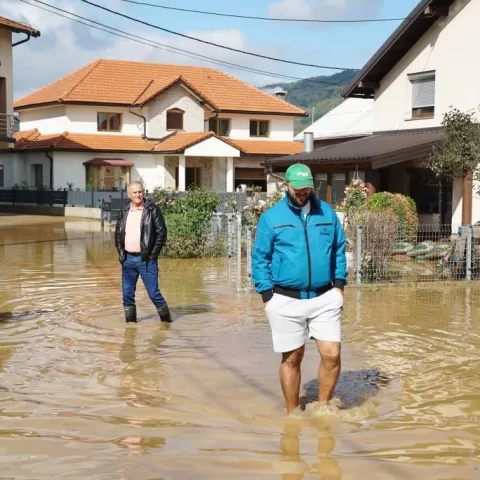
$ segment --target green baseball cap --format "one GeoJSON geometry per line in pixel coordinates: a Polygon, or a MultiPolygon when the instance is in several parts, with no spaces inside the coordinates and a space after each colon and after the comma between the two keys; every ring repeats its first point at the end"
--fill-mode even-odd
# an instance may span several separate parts
{"type": "Polygon", "coordinates": [[[285,182],[289,183],[294,189],[310,188],[314,188],[313,177],[311,171],[307,165],[301,164],[295,164],[290,166],[287,170],[285,174],[285,182]]]}

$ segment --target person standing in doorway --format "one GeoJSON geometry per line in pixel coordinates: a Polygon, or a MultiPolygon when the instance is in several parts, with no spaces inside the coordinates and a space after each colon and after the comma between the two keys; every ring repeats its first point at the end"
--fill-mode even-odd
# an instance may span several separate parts
{"type": "Polygon", "coordinates": [[[307,339],[314,338],[321,357],[318,373],[319,389],[318,402],[328,402],[332,397],[341,369],[341,312],[343,308],[344,287],[347,282],[346,259],[345,252],[346,240],[343,229],[335,212],[327,203],[318,199],[313,192],[314,183],[311,171],[305,164],[294,164],[287,169],[285,176],[285,198],[262,214],[259,220],[252,256],[252,275],[256,291],[261,294],[271,329],[274,351],[281,353],[280,380],[288,414],[299,406],[301,367],[307,339]]]}
{"type": "Polygon", "coordinates": [[[115,243],[119,256],[119,260],[122,266],[122,291],[126,322],[137,322],[135,297],[136,285],[140,276],[151,300],[155,306],[162,322],[173,322],[167,303],[159,289],[158,282],[158,258],[167,238],[167,229],[161,209],[153,202],[145,198],[143,186],[140,182],[130,182],[127,190],[130,200],[120,214],[116,224],[115,243]]]}

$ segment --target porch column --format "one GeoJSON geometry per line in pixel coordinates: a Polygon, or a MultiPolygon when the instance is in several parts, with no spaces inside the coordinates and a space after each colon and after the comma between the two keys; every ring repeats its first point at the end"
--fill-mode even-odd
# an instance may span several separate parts
{"type": "Polygon", "coordinates": [[[468,172],[463,179],[462,218],[462,225],[467,225],[472,223],[472,193],[473,187],[472,172],[468,172]]]}
{"type": "Polygon", "coordinates": [[[226,191],[229,192],[234,192],[234,168],[233,157],[227,157],[226,162],[227,167],[226,178],[226,191]]]}
{"type": "Polygon", "coordinates": [[[186,162],[185,155],[179,155],[178,176],[179,174],[178,183],[178,190],[182,192],[186,190],[186,162]]]}

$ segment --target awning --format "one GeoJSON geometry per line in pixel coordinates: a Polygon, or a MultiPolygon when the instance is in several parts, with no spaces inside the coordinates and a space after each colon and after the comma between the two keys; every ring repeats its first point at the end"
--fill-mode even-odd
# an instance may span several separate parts
{"type": "Polygon", "coordinates": [[[376,169],[399,163],[424,157],[431,153],[433,146],[439,143],[443,137],[443,133],[441,127],[436,128],[395,131],[375,132],[370,136],[325,147],[308,152],[266,160],[265,165],[284,166],[299,162],[307,164],[353,164],[361,162],[371,162],[372,168],[376,169]]]}
{"type": "Polygon", "coordinates": [[[123,159],[101,158],[94,158],[90,160],[83,163],[83,165],[88,166],[112,166],[129,167],[133,167],[134,163],[130,161],[123,159]]]}

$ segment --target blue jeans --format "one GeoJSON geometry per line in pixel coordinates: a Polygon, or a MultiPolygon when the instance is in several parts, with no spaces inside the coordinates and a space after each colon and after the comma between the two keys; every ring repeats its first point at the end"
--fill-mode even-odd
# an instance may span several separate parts
{"type": "Polygon", "coordinates": [[[124,307],[130,307],[135,306],[135,294],[137,282],[140,276],[151,300],[157,309],[161,309],[167,303],[159,290],[158,281],[158,261],[151,259],[143,261],[141,256],[135,256],[128,254],[125,260],[122,264],[122,285],[123,303],[124,307]]]}

